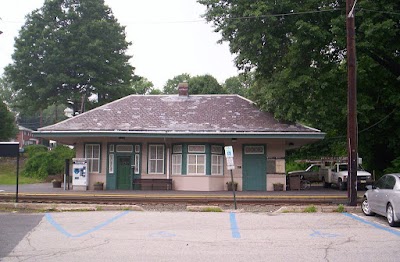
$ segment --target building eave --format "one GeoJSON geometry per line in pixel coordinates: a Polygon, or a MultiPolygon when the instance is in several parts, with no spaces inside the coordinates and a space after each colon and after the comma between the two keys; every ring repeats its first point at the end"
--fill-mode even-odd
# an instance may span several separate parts
{"type": "Polygon", "coordinates": [[[33,133],[35,137],[50,138],[57,138],[90,137],[135,137],[158,138],[162,137],[177,138],[276,138],[285,139],[289,138],[302,139],[314,139],[319,140],[324,139],[326,134],[322,132],[194,132],[186,131],[188,132],[176,131],[123,131],[119,130],[109,131],[93,131],[34,131],[33,133]]]}

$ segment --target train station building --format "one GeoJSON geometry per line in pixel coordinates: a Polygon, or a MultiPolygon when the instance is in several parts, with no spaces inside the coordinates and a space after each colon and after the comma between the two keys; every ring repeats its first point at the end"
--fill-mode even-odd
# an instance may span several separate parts
{"type": "Polygon", "coordinates": [[[299,124],[278,121],[270,113],[261,111],[253,102],[238,95],[191,95],[187,83],[181,83],[178,87],[179,93],[175,95],[130,95],[50,126],[44,127],[35,132],[35,136],[57,141],[58,143],[75,146],[76,158],[87,158],[90,183],[87,189],[92,189],[95,182],[103,182],[106,189],[112,190],[121,189],[140,189],[132,182],[147,179],[159,180],[167,179],[172,181],[172,190],[193,191],[227,191],[227,183],[230,179],[230,171],[226,166],[224,146],[233,146],[234,158],[233,176],[238,185],[238,191],[272,191],[274,183],[286,184],[285,167],[285,151],[324,139],[325,134],[319,130],[299,124]]]}

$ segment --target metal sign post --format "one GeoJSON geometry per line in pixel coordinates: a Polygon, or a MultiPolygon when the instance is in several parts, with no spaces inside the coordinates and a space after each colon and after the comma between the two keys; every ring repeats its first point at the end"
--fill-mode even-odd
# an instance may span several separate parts
{"type": "Polygon", "coordinates": [[[16,157],[17,159],[16,181],[16,202],[18,202],[18,194],[19,174],[19,143],[17,142],[0,142],[0,157],[16,157]]]}
{"type": "Polygon", "coordinates": [[[235,211],[237,208],[236,196],[235,191],[235,185],[234,181],[233,176],[234,162],[233,158],[234,156],[233,151],[233,147],[231,146],[225,146],[225,155],[227,162],[227,169],[230,170],[231,179],[232,189],[234,201],[234,205],[235,211]]]}

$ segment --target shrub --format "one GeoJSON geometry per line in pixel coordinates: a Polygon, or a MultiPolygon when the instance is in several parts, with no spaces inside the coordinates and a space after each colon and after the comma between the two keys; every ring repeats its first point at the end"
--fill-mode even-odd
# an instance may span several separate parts
{"type": "Polygon", "coordinates": [[[25,157],[30,158],[28,157],[33,157],[35,154],[43,152],[47,152],[48,150],[48,148],[46,146],[42,145],[29,145],[24,148],[24,153],[25,157]]]}
{"type": "Polygon", "coordinates": [[[311,205],[307,207],[303,210],[305,213],[313,213],[317,212],[317,210],[315,206],[313,205],[311,205]]]}
{"type": "Polygon", "coordinates": [[[400,157],[398,157],[392,161],[390,167],[386,168],[384,171],[386,173],[399,173],[400,171],[400,157]]]}
{"type": "Polygon", "coordinates": [[[337,212],[342,213],[346,212],[345,208],[343,204],[339,204],[338,209],[337,207],[337,212]]]}
{"type": "Polygon", "coordinates": [[[69,147],[63,146],[58,146],[49,152],[46,147],[43,148],[47,149],[44,152],[42,146],[35,148],[33,147],[28,149],[28,155],[29,157],[25,164],[25,167],[22,173],[24,176],[36,178],[43,179],[47,178],[47,176],[52,175],[62,174],[64,170],[65,163],[65,159],[69,159],[73,158],[75,154],[74,150],[70,149],[69,147]]]}

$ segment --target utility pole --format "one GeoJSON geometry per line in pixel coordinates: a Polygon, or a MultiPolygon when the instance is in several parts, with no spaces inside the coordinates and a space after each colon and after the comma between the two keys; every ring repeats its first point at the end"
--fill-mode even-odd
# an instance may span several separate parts
{"type": "Polygon", "coordinates": [[[348,189],[349,206],[357,206],[357,192],[356,187],[357,179],[358,157],[358,139],[357,132],[358,134],[357,121],[357,96],[356,73],[356,60],[355,37],[355,14],[354,16],[356,0],[346,0],[346,21],[347,43],[348,86],[348,114],[347,133],[348,155],[348,181],[347,185],[348,189]]]}

